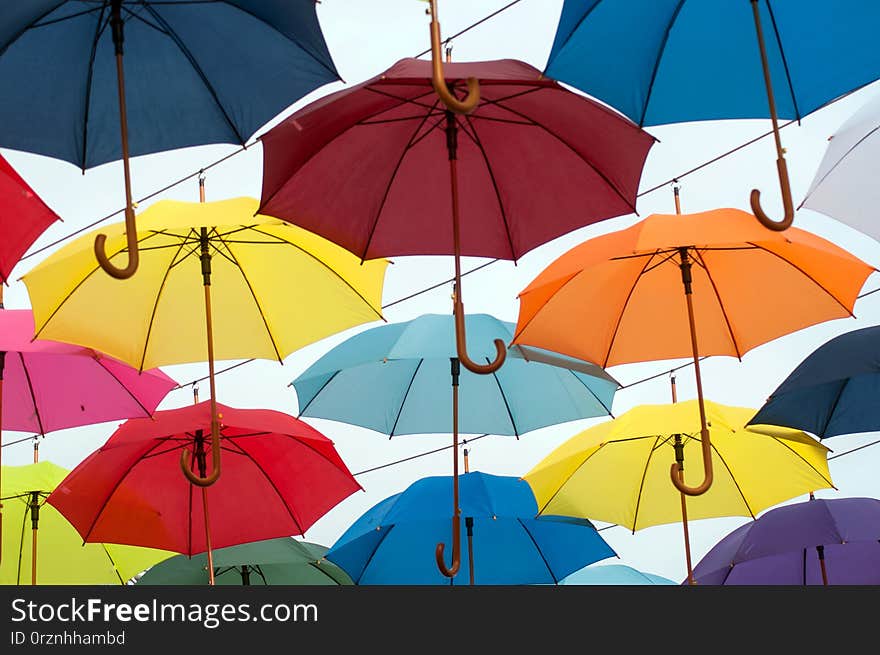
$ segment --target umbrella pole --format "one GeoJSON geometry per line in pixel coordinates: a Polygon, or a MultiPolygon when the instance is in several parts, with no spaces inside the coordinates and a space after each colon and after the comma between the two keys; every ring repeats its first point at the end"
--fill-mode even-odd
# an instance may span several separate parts
{"type": "Polygon", "coordinates": [[[777,154],[777,167],[784,212],[782,221],[775,221],[769,218],[762,209],[760,203],[760,191],[756,189],[751,190],[750,202],[752,210],[761,224],[771,230],[782,231],[791,226],[794,216],[794,209],[786,161],[784,155],[785,151],[781,142],[775,101],[760,16],[758,0],[751,0],[757,38],[762,64],[763,73],[771,118],[777,154]]]}
{"type": "Polygon", "coordinates": [[[679,252],[681,261],[680,266],[686,300],[698,399],[699,410],[701,425],[701,441],[704,470],[704,480],[698,487],[687,487],[679,473],[679,466],[677,462],[671,465],[671,479],[675,487],[684,494],[695,496],[705,493],[711,486],[713,479],[713,475],[710,437],[706,419],[702,387],[697,338],[692,297],[692,288],[691,263],[689,259],[687,247],[680,247],[679,252]]]}
{"type": "MultiPolygon", "coordinates": [[[[215,585],[215,578],[213,560],[207,491],[207,487],[201,487],[206,544],[206,549],[207,565],[209,580],[209,585],[215,585]]],[[[207,465],[206,458],[206,453],[204,447],[204,436],[202,430],[197,430],[195,434],[195,459],[200,476],[205,477],[207,465]]]]}
{"type": "Polygon", "coordinates": [[[110,20],[116,60],[118,100],[119,106],[122,156],[125,190],[125,226],[129,261],[125,268],[115,268],[106,253],[106,235],[102,234],[97,235],[94,244],[94,252],[101,267],[111,276],[118,279],[128,279],[138,270],[139,258],[136,224],[132,200],[127,121],[123,59],[124,23],[121,16],[122,0],[112,0],[110,20]]]}
{"type": "Polygon", "coordinates": [[[250,569],[248,565],[243,565],[241,570],[242,586],[250,586],[250,569]]]}
{"type": "Polygon", "coordinates": [[[465,521],[468,543],[469,574],[469,584],[474,586],[475,582],[474,562],[473,543],[473,517],[469,516],[465,517],[465,521]]]}
{"type": "Polygon", "coordinates": [[[818,556],[822,578],[824,587],[828,585],[828,580],[826,568],[825,564],[824,547],[823,545],[817,545],[816,549],[818,556]]]}
{"type": "Polygon", "coordinates": [[[444,557],[445,543],[436,544],[435,557],[440,572],[451,580],[458,573],[460,566],[460,520],[458,466],[458,392],[460,369],[460,362],[456,357],[450,358],[452,379],[453,447],[453,504],[452,527],[452,557],[450,567],[446,567],[444,557]]]}
{"type": "MultiPolygon", "coordinates": [[[[686,499],[686,495],[680,492],[682,521],[683,528],[688,584],[692,586],[696,584],[693,574],[689,533],[686,499]]],[[[679,480],[684,484],[684,445],[680,434],[676,434],[674,437],[675,460],[678,465],[679,480]]]]}
{"type": "Polygon", "coordinates": [[[39,511],[40,507],[39,502],[39,492],[34,490],[31,494],[30,510],[32,525],[32,560],[31,583],[35,587],[37,584],[37,556],[38,534],[39,511]]]}

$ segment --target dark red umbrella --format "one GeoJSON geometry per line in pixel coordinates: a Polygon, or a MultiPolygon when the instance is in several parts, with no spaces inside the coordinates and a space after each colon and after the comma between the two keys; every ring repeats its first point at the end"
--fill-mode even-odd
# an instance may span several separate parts
{"type": "Polygon", "coordinates": [[[223,476],[210,488],[196,487],[180,474],[180,453],[184,448],[191,453],[191,465],[203,477],[210,472],[211,406],[207,400],[191,406],[156,412],[152,418],[128,420],[100,447],[74,469],[47,499],[77,530],[85,542],[106,542],[151,547],[192,555],[218,548],[283,536],[302,535],[312,524],[345,498],[361,488],[336,451],[332,441],[302,421],[276,410],[238,409],[218,404],[221,447],[225,451],[223,476]]]}
{"type": "MultiPolygon", "coordinates": [[[[404,59],[371,80],[312,102],[263,135],[263,185],[259,213],[280,218],[334,241],[364,259],[409,255],[455,255],[454,308],[458,357],[452,359],[453,417],[456,412],[459,362],[474,373],[491,374],[503,364],[507,350],[502,340],[495,340],[496,360],[478,364],[467,356],[460,265],[461,255],[516,260],[530,250],[557,237],[600,220],[635,212],[636,197],[643,166],[655,139],[629,119],[594,100],[568,90],[525,62],[511,59],[442,65],[436,0],[429,3],[432,60],[404,59]]],[[[454,446],[453,564],[448,569],[442,562],[443,544],[437,546],[438,567],[451,578],[458,569],[458,531],[457,451],[454,446]]],[[[457,426],[453,418],[453,444],[457,446],[457,426]]]]}
{"type": "MultiPolygon", "coordinates": [[[[4,158],[0,155],[0,234],[4,235],[0,241],[0,283],[5,284],[11,271],[34,241],[56,220],[60,220],[58,215],[44,203],[4,158]]],[[[0,306],[2,306],[2,287],[0,287],[0,306]]]]}

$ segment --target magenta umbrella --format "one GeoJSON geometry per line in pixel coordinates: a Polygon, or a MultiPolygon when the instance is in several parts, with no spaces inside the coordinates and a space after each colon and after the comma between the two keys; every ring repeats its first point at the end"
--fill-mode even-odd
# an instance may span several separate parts
{"type": "MultiPolygon", "coordinates": [[[[177,386],[176,382],[158,368],[139,373],[137,369],[92,349],[69,344],[45,340],[33,340],[34,324],[32,311],[0,309],[0,434],[3,428],[43,435],[51,431],[120,419],[150,416],[170,390],[177,386]]],[[[2,505],[0,505],[0,525],[2,525],[2,505]]]]}

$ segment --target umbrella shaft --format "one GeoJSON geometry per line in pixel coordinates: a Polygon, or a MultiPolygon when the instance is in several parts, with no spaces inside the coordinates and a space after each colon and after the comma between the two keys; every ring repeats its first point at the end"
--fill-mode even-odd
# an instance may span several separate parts
{"type": "Polygon", "coordinates": [[[31,584],[36,587],[37,581],[37,555],[38,533],[38,529],[33,527],[32,534],[32,567],[31,584]]]}
{"type": "Polygon", "coordinates": [[[209,578],[209,585],[214,585],[215,581],[210,531],[210,526],[207,493],[207,488],[203,487],[202,491],[203,511],[205,528],[206,546],[207,565],[209,578]]]}
{"type": "Polygon", "coordinates": [[[784,153],[781,141],[779,130],[777,113],[771,78],[762,27],[760,17],[760,12],[758,4],[758,0],[751,0],[755,25],[757,39],[759,47],[766,90],[773,129],[774,136],[778,157],[781,159],[784,153]]]}

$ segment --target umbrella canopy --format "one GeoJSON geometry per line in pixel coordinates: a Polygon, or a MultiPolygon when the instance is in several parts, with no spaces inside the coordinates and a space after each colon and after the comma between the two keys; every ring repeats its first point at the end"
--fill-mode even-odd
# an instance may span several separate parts
{"type": "Polygon", "coordinates": [[[700,355],[724,355],[741,357],[749,350],[781,336],[824,321],[851,316],[858,295],[867,277],[876,269],[827,240],[804,230],[790,229],[781,234],[763,229],[748,212],[728,208],[692,214],[652,214],[631,227],[587,240],[553,261],[519,295],[520,309],[514,343],[536,346],[591,361],[605,367],[626,363],[691,356],[693,352],[682,276],[684,264],[692,279],[691,299],[700,355]]]}
{"type": "Polygon", "coordinates": [[[433,89],[431,61],[403,59],[376,77],[313,102],[262,135],[264,173],[260,211],[294,223],[337,242],[364,259],[389,256],[454,254],[453,214],[447,133],[450,128],[459,132],[455,154],[459,176],[456,195],[461,217],[460,254],[518,260],[524,253],[560,235],[602,219],[634,212],[641,171],[654,138],[601,104],[566,89],[523,61],[507,60],[444,64],[446,79],[452,88],[462,87],[469,76],[480,80],[481,103],[468,114],[449,115],[433,89]],[[345,185],[339,185],[339,171],[345,171],[345,185]]]}
{"type": "MultiPolygon", "coordinates": [[[[297,394],[301,416],[330,419],[361,426],[392,436],[398,435],[451,432],[453,424],[450,396],[450,358],[456,357],[453,316],[426,314],[410,321],[380,326],[361,332],[328,351],[292,382],[297,394]]],[[[534,356],[540,360],[541,354],[512,348],[507,363],[491,375],[478,375],[464,369],[460,379],[459,432],[515,435],[562,422],[608,415],[619,384],[599,367],[582,361],[579,367],[591,373],[566,369],[562,357],[558,366],[530,360],[534,356]]],[[[509,342],[513,335],[513,325],[486,314],[467,315],[466,328],[486,347],[497,337],[509,342]]],[[[478,361],[492,358],[494,347],[478,353],[478,361]]]]}
{"type": "Polygon", "coordinates": [[[85,169],[121,158],[112,9],[118,4],[123,25],[126,111],[132,128],[128,143],[131,156],[211,143],[244,144],[254,132],[281,111],[316,88],[340,79],[323,38],[313,0],[193,2],[189,0],[131,0],[90,2],[82,0],[34,0],[5,13],[0,21],[0,78],[5,91],[0,101],[0,146],[63,159],[85,169]]]}
{"type": "Polygon", "coordinates": [[[4,505],[4,518],[2,536],[4,556],[0,565],[0,584],[29,584],[31,580],[34,549],[33,540],[37,537],[37,583],[56,585],[100,585],[123,584],[144,570],[174,554],[166,551],[105,543],[84,543],[73,527],[53,506],[46,504],[46,498],[67,475],[69,471],[48,461],[33,464],[2,467],[2,501],[4,505]],[[37,495],[37,511],[33,512],[33,494],[37,495]],[[38,517],[36,533],[34,533],[32,519],[38,517]]]}
{"type": "MultiPolygon", "coordinates": [[[[253,542],[219,549],[213,552],[213,563],[217,585],[352,585],[352,581],[344,571],[324,558],[328,547],[287,537],[253,542]]],[[[205,569],[208,564],[203,553],[189,558],[182,555],[177,555],[157,564],[144,573],[137,581],[137,585],[201,585],[206,583],[205,569]]]]}
{"type": "MultiPolygon", "coordinates": [[[[195,487],[181,475],[178,463],[182,448],[192,452],[193,467],[200,458],[210,472],[210,459],[204,455],[211,428],[211,409],[208,402],[155,413],[152,419],[128,419],[102,446],[80,463],[49,497],[48,502],[66,516],[87,543],[105,541],[165,549],[191,556],[206,550],[205,506],[197,497],[195,487]]],[[[220,439],[227,473],[208,489],[203,488],[210,506],[210,538],[218,548],[264,539],[301,534],[339,502],[360,488],[328,438],[296,418],[273,410],[233,408],[218,404],[220,419],[220,439]]]]}
{"type": "MultiPolygon", "coordinates": [[[[3,209],[0,213],[0,233],[4,234],[0,247],[0,285],[7,283],[9,274],[27,250],[46,229],[60,217],[39,198],[31,188],[12,167],[7,160],[0,155],[0,199],[3,209]]],[[[2,302],[2,287],[0,287],[0,302],[2,302]]]]}
{"type": "Polygon", "coordinates": [[[618,586],[643,585],[677,585],[675,581],[661,576],[641,571],[629,566],[617,564],[588,566],[573,573],[559,582],[564,585],[614,585],[618,586]]]}
{"type": "MultiPolygon", "coordinates": [[[[687,121],[769,117],[753,11],[748,1],[719,3],[711,0],[635,0],[624,4],[587,0],[565,0],[545,71],[547,75],[571,85],[615,107],[640,125],[655,125],[687,121]]],[[[880,20],[880,7],[875,3],[852,0],[830,4],[819,0],[759,0],[758,5],[779,118],[799,119],[833,100],[880,77],[880,53],[876,50],[874,27],[880,20]]]]}
{"type": "Polygon", "coordinates": [[[535,517],[537,506],[530,487],[519,478],[472,472],[460,476],[462,528],[461,538],[466,552],[462,557],[462,575],[447,579],[438,570],[433,553],[433,544],[449,535],[448,498],[453,482],[449,476],[426,477],[416,481],[403,491],[376,504],[353,523],[331,548],[325,557],[344,569],[358,585],[387,584],[408,585],[467,584],[472,573],[472,584],[506,585],[519,584],[553,584],[586,565],[616,555],[589,521],[535,517]]]}
{"type": "Polygon", "coordinates": [[[822,159],[800,206],[823,213],[879,241],[880,231],[876,218],[876,208],[880,203],[880,190],[874,182],[873,168],[880,155],[880,96],[876,96],[849,117],[830,138],[822,159]]]}
{"type": "MultiPolygon", "coordinates": [[[[523,477],[533,488],[541,514],[581,517],[617,524],[636,531],[650,526],[676,522],[681,519],[681,494],[669,482],[669,469],[675,458],[675,436],[681,436],[684,463],[700,459],[700,420],[697,400],[665,405],[640,405],[615,418],[580,432],[553,450],[523,477]]],[[[731,516],[754,516],[768,507],[818,489],[833,487],[827,461],[827,447],[803,432],[775,426],[744,427],[755,410],[704,401],[711,438],[716,481],[704,494],[688,499],[687,514],[692,519],[731,516]]],[[[683,466],[685,481],[692,482],[703,472],[697,466],[683,466]]]]}
{"type": "Polygon", "coordinates": [[[880,431],[880,412],[877,405],[877,399],[880,392],[880,327],[873,326],[841,334],[831,339],[806,357],[772,393],[750,422],[787,426],[807,431],[821,439],[846,434],[880,431]]]}
{"type": "Polygon", "coordinates": [[[699,583],[705,585],[880,585],[880,500],[872,498],[832,498],[811,500],[775,508],[731,532],[710,549],[693,570],[699,583]]]}
{"type": "MultiPolygon", "coordinates": [[[[382,318],[380,305],[387,260],[378,260],[364,263],[333,243],[276,219],[256,215],[257,200],[243,197],[211,202],[158,201],[139,216],[138,240],[144,248],[139,275],[122,282],[99,274],[91,244],[95,234],[85,234],[43,260],[23,277],[33,307],[37,337],[91,346],[141,369],[155,366],[206,361],[206,311],[203,295],[202,243],[208,251],[214,355],[217,359],[260,358],[281,360],[298,348],[345,329],[382,318]]],[[[118,254],[126,251],[122,223],[106,227],[108,251],[118,254]]]]}
{"type": "Polygon", "coordinates": [[[0,310],[0,352],[5,353],[2,371],[2,429],[44,434],[52,431],[120,419],[150,416],[169,391],[178,384],[158,368],[141,372],[126,364],[91,348],[44,340],[33,340],[34,322],[31,310],[7,310],[0,310]]]}

